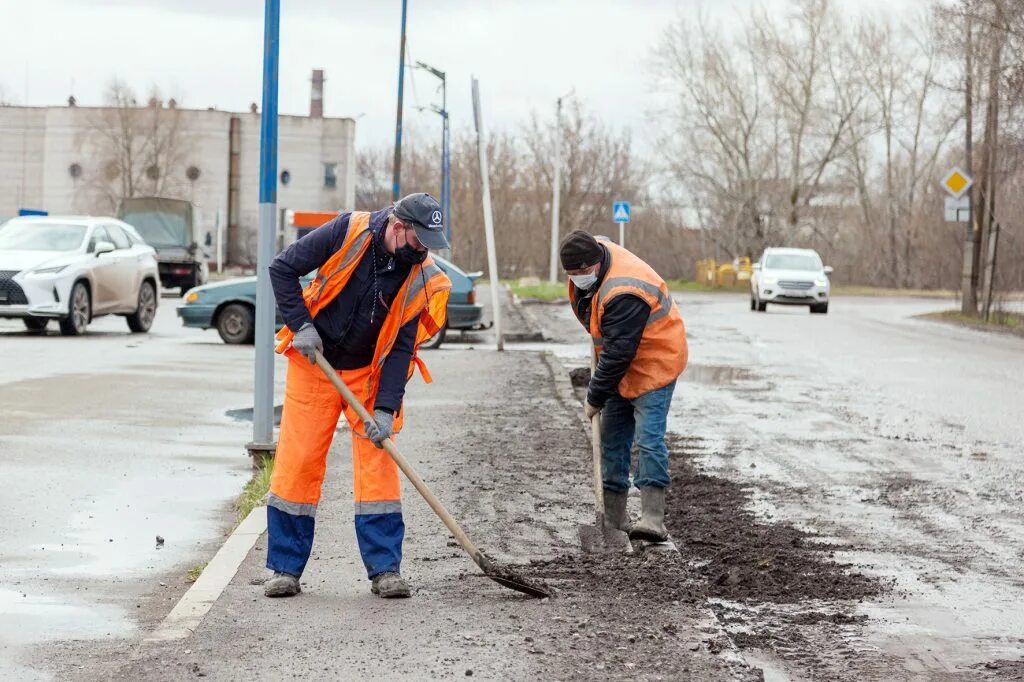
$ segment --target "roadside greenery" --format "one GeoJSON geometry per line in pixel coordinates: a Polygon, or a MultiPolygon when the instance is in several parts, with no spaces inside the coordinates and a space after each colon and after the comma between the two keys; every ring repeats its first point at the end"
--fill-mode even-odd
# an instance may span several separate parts
{"type": "Polygon", "coordinates": [[[241,523],[254,508],[262,504],[269,491],[274,459],[266,457],[235,502],[235,506],[238,511],[236,525],[241,523]]]}

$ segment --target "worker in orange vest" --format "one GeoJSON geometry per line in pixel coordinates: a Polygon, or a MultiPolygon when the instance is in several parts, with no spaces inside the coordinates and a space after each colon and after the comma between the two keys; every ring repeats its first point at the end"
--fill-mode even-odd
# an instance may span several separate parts
{"type": "Polygon", "coordinates": [[[686,367],[688,352],[683,319],[663,280],[648,264],[623,247],[578,230],[567,235],[560,245],[560,260],[569,278],[569,296],[573,312],[592,338],[597,356],[596,368],[590,380],[585,407],[588,419],[601,418],[602,464],[606,524],[628,532],[631,539],[663,542],[669,538],[665,525],[665,494],[670,482],[665,434],[668,414],[676,381],[686,367]],[[630,527],[626,509],[630,478],[630,452],[635,441],[639,451],[638,466],[632,482],[641,492],[642,515],[640,521],[630,527]]]}
{"type": "Polygon", "coordinates": [[[346,212],[306,235],[281,252],[269,266],[277,305],[287,326],[278,333],[278,350],[288,357],[285,397],[268,503],[268,566],[275,574],[263,586],[268,597],[288,597],[300,593],[300,578],[311,553],[317,507],[326,470],[326,458],[341,414],[345,413],[352,435],[356,538],[373,593],[385,598],[409,597],[410,589],[400,572],[404,529],[397,466],[381,445],[402,429],[404,387],[417,366],[428,383],[431,379],[417,353],[418,346],[445,326],[450,280],[427,252],[448,247],[439,203],[427,194],[411,194],[390,207],[374,212],[346,212]],[[327,377],[312,363],[319,351],[374,417],[362,423],[351,406],[345,405],[327,377]],[[303,292],[299,278],[316,269],[317,275],[303,292]]]}

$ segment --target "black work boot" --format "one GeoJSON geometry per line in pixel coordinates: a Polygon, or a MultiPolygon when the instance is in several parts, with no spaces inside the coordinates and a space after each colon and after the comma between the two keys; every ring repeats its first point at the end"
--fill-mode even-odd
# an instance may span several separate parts
{"type": "Polygon", "coordinates": [[[627,492],[615,492],[604,489],[604,503],[605,525],[610,528],[613,528],[624,531],[629,531],[629,520],[627,512],[627,492]]]}
{"type": "Polygon", "coordinates": [[[629,536],[631,540],[644,540],[650,542],[665,542],[668,538],[668,534],[664,524],[666,488],[648,486],[640,488],[642,509],[641,520],[630,529],[629,536]]]}
{"type": "Polygon", "coordinates": [[[383,598],[406,598],[411,596],[411,592],[409,586],[398,572],[384,572],[375,576],[372,580],[371,592],[383,598]]]}
{"type": "Polygon", "coordinates": [[[289,597],[294,596],[300,593],[301,589],[298,577],[293,575],[281,572],[275,572],[273,576],[264,585],[264,592],[265,596],[274,598],[279,597],[289,597]]]}

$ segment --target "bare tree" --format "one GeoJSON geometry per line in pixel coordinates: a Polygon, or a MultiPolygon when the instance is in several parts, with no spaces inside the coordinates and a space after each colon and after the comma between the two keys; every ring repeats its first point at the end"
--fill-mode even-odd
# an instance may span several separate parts
{"type": "Polygon", "coordinates": [[[165,106],[159,90],[154,87],[146,104],[140,106],[133,89],[115,78],[110,84],[105,95],[105,106],[94,111],[87,127],[77,142],[92,160],[86,170],[82,189],[91,208],[102,211],[116,211],[122,199],[139,196],[157,196],[184,197],[188,188],[184,162],[192,149],[181,130],[181,115],[175,104],[165,106]]]}

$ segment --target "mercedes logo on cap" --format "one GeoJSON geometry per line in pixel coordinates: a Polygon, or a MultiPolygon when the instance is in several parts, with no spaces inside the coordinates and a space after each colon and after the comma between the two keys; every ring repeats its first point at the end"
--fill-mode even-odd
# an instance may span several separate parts
{"type": "Polygon", "coordinates": [[[441,224],[442,220],[442,213],[438,210],[434,210],[431,217],[433,224],[437,225],[441,224]]]}

